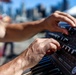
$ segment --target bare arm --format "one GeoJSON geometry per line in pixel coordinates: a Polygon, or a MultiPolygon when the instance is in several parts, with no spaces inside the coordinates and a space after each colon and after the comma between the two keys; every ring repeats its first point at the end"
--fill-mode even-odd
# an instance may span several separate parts
{"type": "Polygon", "coordinates": [[[0,67],[0,75],[22,75],[23,72],[28,69],[33,67],[37,64],[39,64],[37,63],[41,60],[48,50],[50,50],[50,54],[53,54],[51,53],[56,52],[56,50],[60,48],[60,45],[56,40],[52,39],[36,39],[22,54],[13,60],[6,64],[0,67]]]}
{"type": "Polygon", "coordinates": [[[23,75],[21,74],[25,71],[23,70],[27,70],[29,67],[27,63],[28,63],[26,57],[27,49],[25,52],[24,50],[24,54],[23,52],[20,56],[17,57],[13,60],[0,67],[0,75],[23,75]]]}
{"type": "MultiPolygon", "coordinates": [[[[72,26],[75,26],[76,23],[74,18],[69,15],[66,14],[61,12],[56,12],[47,18],[43,20],[33,22],[18,24],[14,25],[16,24],[8,25],[6,28],[6,36],[2,39],[0,39],[0,41],[18,41],[26,39],[45,29],[52,31],[61,32],[66,33],[64,34],[68,34],[67,30],[63,29],[59,27],[58,28],[58,24],[60,21],[64,21],[68,23],[72,26]]],[[[61,47],[60,46],[60,45],[56,40],[52,39],[36,39],[38,40],[34,40],[36,41],[32,43],[27,49],[28,50],[26,50],[19,56],[10,62],[6,64],[1,67],[0,68],[0,75],[20,75],[24,72],[23,71],[34,66],[41,60],[48,50],[50,50],[50,53],[54,52],[61,47]]]]}
{"type": "Polygon", "coordinates": [[[0,39],[0,41],[4,42],[7,41],[7,42],[10,41],[21,41],[27,39],[31,37],[37,33],[41,32],[39,31],[48,30],[57,32],[61,32],[67,34],[68,34],[67,30],[59,27],[58,24],[61,20],[62,21],[66,22],[70,25],[72,26],[76,26],[76,22],[74,18],[71,16],[67,14],[62,12],[56,11],[56,12],[52,14],[52,15],[47,18],[32,22],[23,23],[17,24],[10,24],[6,26],[6,36],[4,38],[0,39]]]}
{"type": "Polygon", "coordinates": [[[44,30],[44,26],[43,21],[46,19],[42,19],[37,21],[24,23],[15,24],[11,24],[7,25],[6,30],[6,34],[4,38],[0,39],[0,41],[4,42],[7,41],[5,42],[12,41],[20,41],[25,40],[40,32],[43,30],[44,30]]]}

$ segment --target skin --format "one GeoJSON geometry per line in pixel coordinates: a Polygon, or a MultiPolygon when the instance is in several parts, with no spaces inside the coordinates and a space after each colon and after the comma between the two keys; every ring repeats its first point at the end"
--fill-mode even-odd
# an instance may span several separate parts
{"type": "Polygon", "coordinates": [[[0,33],[0,38],[3,38],[5,36],[6,32],[6,28],[5,27],[12,22],[12,19],[8,16],[4,17],[4,19],[1,15],[0,18],[0,23],[4,23],[0,25],[0,29],[1,35],[0,33]]]}
{"type": "Polygon", "coordinates": [[[12,21],[12,20],[9,16],[5,16],[2,20],[7,23],[11,23],[12,21]]]}
{"type": "MultiPolygon", "coordinates": [[[[75,27],[76,26],[76,22],[75,19],[71,16],[65,13],[59,12],[60,11],[56,11],[56,12],[49,16],[49,17],[36,21],[24,23],[16,24],[9,24],[8,22],[8,24],[5,22],[1,20],[1,25],[6,29],[6,33],[5,37],[1,38],[0,41],[3,42],[15,41],[17,42],[25,40],[29,38],[30,38],[37,33],[38,33],[44,30],[47,30],[55,32],[60,32],[64,33],[68,35],[68,31],[65,29],[59,27],[58,24],[61,21],[67,22],[69,24],[73,27],[75,27]]],[[[37,38],[25,51],[13,60],[6,64],[0,67],[0,75],[20,75],[24,72],[23,71],[33,67],[41,60],[46,53],[47,52],[49,51],[50,53],[51,54],[55,52],[59,49],[60,49],[60,45],[59,42],[58,42],[55,40],[51,38],[49,39],[50,38],[41,39],[37,38]]]]}

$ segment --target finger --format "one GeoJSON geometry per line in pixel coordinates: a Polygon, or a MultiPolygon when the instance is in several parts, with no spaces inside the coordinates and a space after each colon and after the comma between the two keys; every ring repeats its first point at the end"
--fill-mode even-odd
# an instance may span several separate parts
{"type": "Polygon", "coordinates": [[[4,37],[6,33],[6,29],[2,26],[0,26],[0,38],[4,38],[4,37]]]}
{"type": "Polygon", "coordinates": [[[54,44],[52,43],[47,44],[49,45],[44,46],[44,50],[43,48],[44,52],[46,52],[46,54],[52,54],[57,51],[57,46],[54,44]],[[46,48],[47,48],[47,49],[46,50],[46,48]]]}
{"type": "Polygon", "coordinates": [[[46,55],[50,55],[54,53],[52,50],[47,50],[46,55]]]}
{"type": "Polygon", "coordinates": [[[58,49],[62,48],[60,47],[60,43],[56,40],[55,39],[51,39],[52,42],[50,42],[54,44],[58,47],[56,48],[58,49]]]}
{"type": "Polygon", "coordinates": [[[68,35],[69,34],[67,30],[65,28],[61,28],[58,26],[57,26],[55,31],[58,32],[64,33],[64,34],[68,35]]]}
{"type": "Polygon", "coordinates": [[[73,27],[75,27],[76,26],[74,22],[70,19],[69,18],[62,15],[58,15],[56,16],[58,19],[58,21],[62,21],[66,22],[73,27]]]}
{"type": "Polygon", "coordinates": [[[75,18],[68,14],[67,13],[59,12],[59,14],[67,17],[71,20],[76,24],[75,18]]]}
{"type": "Polygon", "coordinates": [[[46,55],[48,55],[52,54],[61,48],[59,43],[55,40],[53,38],[53,42],[49,44],[51,45],[49,50],[46,51],[46,55]],[[56,42],[58,43],[55,43],[56,42]]]}
{"type": "Polygon", "coordinates": [[[50,44],[50,49],[46,51],[47,56],[48,55],[52,54],[57,51],[57,46],[55,44],[51,43],[50,44]]]}
{"type": "Polygon", "coordinates": [[[52,52],[56,52],[58,48],[56,44],[52,43],[50,43],[50,49],[52,52]]]}
{"type": "Polygon", "coordinates": [[[52,39],[48,39],[44,41],[44,43],[43,41],[41,45],[43,48],[43,50],[48,51],[46,50],[53,49],[57,49],[61,46],[60,45],[56,40],[52,39]],[[52,44],[51,45],[51,43],[52,43],[52,44]],[[55,45],[55,46],[54,47],[54,45],[55,45]]]}

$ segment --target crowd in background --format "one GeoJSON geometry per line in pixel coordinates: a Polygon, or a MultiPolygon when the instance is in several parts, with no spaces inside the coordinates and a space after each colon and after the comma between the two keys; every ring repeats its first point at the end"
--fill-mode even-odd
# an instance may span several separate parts
{"type": "MultiPolygon", "coordinates": [[[[45,5],[41,4],[36,5],[34,8],[32,8],[26,9],[25,4],[23,1],[21,4],[19,9],[18,7],[15,11],[14,9],[15,13],[13,13],[12,6],[11,5],[8,7],[6,12],[4,11],[3,6],[4,5],[0,4],[0,14],[4,14],[2,13],[9,15],[13,20],[15,22],[19,23],[20,22],[24,22],[37,20],[41,18],[47,17],[48,15],[56,11],[57,10],[61,11],[65,11],[67,8],[68,10],[69,4],[67,0],[63,0],[62,2],[57,3],[57,5],[49,7],[49,9],[47,12],[45,5]]],[[[26,4],[27,4],[27,3],[26,2],[26,4]]]]}

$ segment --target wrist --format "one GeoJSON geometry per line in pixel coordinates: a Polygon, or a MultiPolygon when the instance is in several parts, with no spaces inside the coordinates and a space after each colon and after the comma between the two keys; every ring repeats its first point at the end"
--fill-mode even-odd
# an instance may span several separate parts
{"type": "Polygon", "coordinates": [[[50,17],[46,17],[48,18],[45,18],[44,23],[43,21],[45,30],[49,30],[53,27],[50,26],[52,26],[52,22],[53,22],[50,17]]]}
{"type": "Polygon", "coordinates": [[[42,27],[41,31],[47,30],[46,29],[46,19],[44,18],[42,19],[41,19],[39,24],[40,26],[41,29],[42,27]]]}

